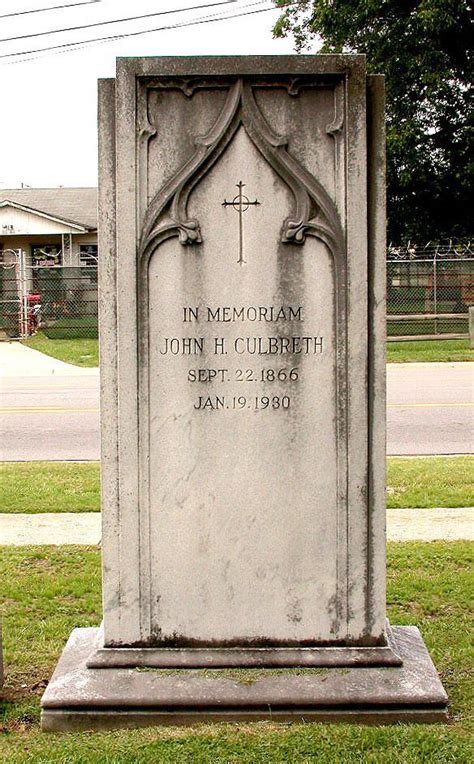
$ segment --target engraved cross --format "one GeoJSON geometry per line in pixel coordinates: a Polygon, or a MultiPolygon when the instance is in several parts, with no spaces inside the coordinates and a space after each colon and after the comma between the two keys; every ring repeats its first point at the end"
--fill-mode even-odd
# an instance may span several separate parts
{"type": "Polygon", "coordinates": [[[227,201],[225,198],[221,205],[225,207],[229,206],[233,207],[239,214],[239,256],[238,263],[242,264],[246,262],[243,255],[243,213],[251,206],[257,206],[261,204],[258,200],[250,201],[242,192],[245,185],[241,180],[237,185],[239,191],[232,201],[227,201]]]}

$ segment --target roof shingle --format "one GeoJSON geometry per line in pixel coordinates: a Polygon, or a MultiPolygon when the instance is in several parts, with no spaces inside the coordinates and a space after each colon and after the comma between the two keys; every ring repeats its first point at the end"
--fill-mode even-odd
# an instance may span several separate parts
{"type": "Polygon", "coordinates": [[[4,201],[10,201],[72,223],[76,223],[92,230],[97,229],[97,188],[93,187],[71,188],[40,188],[0,189],[0,203],[4,201]]]}

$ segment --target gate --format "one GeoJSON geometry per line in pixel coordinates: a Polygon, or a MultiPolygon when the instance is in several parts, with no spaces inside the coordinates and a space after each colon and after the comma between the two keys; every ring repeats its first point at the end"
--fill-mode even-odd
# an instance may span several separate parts
{"type": "Polygon", "coordinates": [[[97,263],[70,266],[27,264],[26,253],[22,250],[2,250],[0,254],[0,340],[24,339],[34,334],[39,330],[50,339],[87,338],[96,338],[98,334],[98,314],[97,263]]]}
{"type": "Polygon", "coordinates": [[[24,252],[20,250],[6,249],[0,251],[0,339],[20,339],[28,336],[27,319],[28,308],[26,284],[25,261],[24,252]]]}

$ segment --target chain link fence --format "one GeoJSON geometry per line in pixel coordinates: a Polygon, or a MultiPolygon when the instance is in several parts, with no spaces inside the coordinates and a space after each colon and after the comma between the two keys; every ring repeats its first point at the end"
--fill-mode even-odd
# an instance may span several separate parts
{"type": "Polygon", "coordinates": [[[389,247],[387,254],[387,335],[390,340],[421,338],[455,338],[468,336],[468,319],[469,307],[474,304],[474,251],[470,242],[451,242],[421,247],[409,244],[404,247],[389,247]]]}
{"type": "Polygon", "coordinates": [[[87,338],[98,338],[98,305],[97,264],[77,266],[27,265],[22,251],[3,250],[0,254],[0,339],[24,339],[40,331],[50,339],[87,338]]]}
{"type": "Polygon", "coordinates": [[[23,310],[25,302],[25,296],[22,292],[20,286],[20,260],[19,251],[13,250],[0,250],[0,339],[4,339],[17,338],[23,335],[24,331],[23,320],[23,310]]]}
{"type": "MultiPolygon", "coordinates": [[[[468,307],[474,304],[474,252],[470,242],[456,243],[450,242],[445,244],[427,245],[422,248],[409,244],[404,247],[389,247],[387,254],[387,333],[390,340],[437,337],[441,338],[468,337],[468,307]]],[[[98,337],[98,312],[97,263],[91,259],[87,265],[73,266],[28,264],[24,250],[2,250],[0,254],[0,339],[24,339],[40,331],[50,339],[91,338],[98,337]]]]}

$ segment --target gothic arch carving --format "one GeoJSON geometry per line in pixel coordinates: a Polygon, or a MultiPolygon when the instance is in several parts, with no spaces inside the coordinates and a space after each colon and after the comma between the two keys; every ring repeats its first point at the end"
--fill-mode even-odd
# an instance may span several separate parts
{"type": "Polygon", "coordinates": [[[258,150],[291,191],[295,202],[294,212],[283,221],[281,236],[282,243],[303,244],[308,234],[323,241],[333,255],[339,271],[344,264],[344,234],[336,206],[324,188],[287,150],[288,139],[278,134],[269,126],[257,105],[251,85],[239,79],[230,88],[226,101],[218,118],[207,134],[196,138],[194,154],[175,176],[152,199],[145,214],[139,248],[140,259],[147,261],[156,247],[163,241],[176,235],[182,245],[193,245],[202,242],[202,235],[198,219],[188,217],[187,206],[191,192],[223,153],[233,138],[241,124],[258,150]]]}
{"type": "MultiPolygon", "coordinates": [[[[149,512],[149,477],[150,425],[148,415],[150,388],[149,286],[148,282],[149,260],[161,243],[175,236],[184,247],[198,244],[203,240],[199,220],[188,216],[187,207],[191,193],[228,147],[240,126],[244,128],[249,138],[274,171],[291,190],[295,207],[282,224],[280,240],[283,244],[303,245],[307,236],[315,237],[324,243],[330,254],[334,268],[335,394],[336,403],[337,513],[341,539],[338,543],[343,546],[348,463],[347,358],[347,305],[346,290],[347,272],[345,231],[336,205],[320,182],[287,151],[288,139],[274,131],[267,123],[256,102],[251,84],[240,78],[230,86],[222,111],[209,131],[195,140],[195,153],[152,199],[145,213],[139,245],[138,316],[140,350],[139,379],[140,392],[139,423],[140,450],[142,455],[141,482],[143,526],[147,527],[149,512]]],[[[339,629],[348,599],[343,563],[338,567],[335,600],[334,630],[339,629]]]]}

